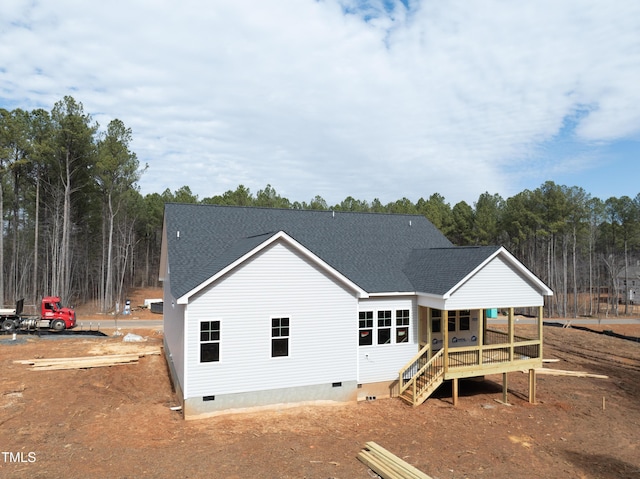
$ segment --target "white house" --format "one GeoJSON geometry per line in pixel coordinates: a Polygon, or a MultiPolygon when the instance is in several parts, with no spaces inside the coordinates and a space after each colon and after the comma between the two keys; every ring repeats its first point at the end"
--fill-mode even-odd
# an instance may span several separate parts
{"type": "Polygon", "coordinates": [[[165,352],[185,418],[201,417],[239,409],[331,401],[353,401],[370,397],[400,396],[414,405],[421,403],[444,379],[454,380],[454,399],[457,399],[457,378],[540,367],[542,363],[542,308],[544,296],[553,292],[502,247],[455,247],[423,216],[254,208],[183,204],[165,205],[160,278],[163,282],[165,352]],[[517,334],[513,311],[517,306],[539,310],[536,333],[531,337],[517,334]],[[508,311],[507,331],[490,331],[484,311],[495,308],[508,311]]]}
{"type": "Polygon", "coordinates": [[[631,304],[635,304],[638,300],[640,291],[640,265],[635,265],[628,268],[622,268],[617,277],[617,285],[622,303],[627,301],[631,304]]]}

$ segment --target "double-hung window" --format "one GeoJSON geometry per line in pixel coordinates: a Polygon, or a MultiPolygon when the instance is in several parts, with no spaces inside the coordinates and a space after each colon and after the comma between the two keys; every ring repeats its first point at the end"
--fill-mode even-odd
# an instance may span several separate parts
{"type": "Polygon", "coordinates": [[[289,340],[290,334],[289,329],[290,319],[286,317],[271,318],[272,334],[272,346],[271,357],[281,357],[289,355],[289,340]]]}
{"type": "Polygon", "coordinates": [[[359,346],[365,346],[395,344],[409,342],[410,309],[386,310],[362,311],[359,312],[358,334],[359,346]]]}
{"type": "Polygon", "coordinates": [[[214,321],[202,321],[200,324],[200,362],[218,362],[220,359],[220,323],[219,319],[214,321]]]}
{"type": "Polygon", "coordinates": [[[408,308],[403,310],[396,310],[396,343],[403,343],[409,341],[409,328],[410,314],[408,308]]]}
{"type": "Polygon", "coordinates": [[[369,346],[373,344],[373,311],[360,311],[359,314],[359,346],[369,346]]]}
{"type": "Polygon", "coordinates": [[[392,335],[391,336],[392,322],[391,310],[379,310],[377,316],[378,340],[378,344],[387,344],[391,343],[392,335]]]}

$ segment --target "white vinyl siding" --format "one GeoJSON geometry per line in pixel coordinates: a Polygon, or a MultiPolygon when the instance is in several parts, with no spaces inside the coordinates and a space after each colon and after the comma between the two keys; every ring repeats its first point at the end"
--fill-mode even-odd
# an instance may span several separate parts
{"type": "MultiPolygon", "coordinates": [[[[399,369],[418,352],[417,343],[417,309],[415,297],[387,297],[389,298],[361,299],[359,303],[359,311],[373,311],[374,325],[378,323],[378,311],[391,311],[392,319],[391,343],[379,345],[375,339],[371,346],[358,346],[358,383],[364,383],[391,381],[397,378],[399,369]],[[409,338],[407,342],[396,343],[396,310],[409,310],[410,317],[409,326],[409,338]]],[[[358,324],[359,316],[354,314],[353,323],[358,324]]],[[[376,340],[378,336],[377,328],[374,328],[373,334],[376,340]]]]}
{"type": "Polygon", "coordinates": [[[186,359],[189,370],[189,378],[184,397],[226,394],[351,381],[356,380],[357,322],[357,300],[354,294],[283,242],[276,242],[193,297],[188,306],[188,322],[186,359]],[[220,338],[220,362],[203,364],[198,361],[199,322],[213,317],[224,319],[224,333],[220,338]],[[290,317],[288,356],[272,358],[272,318],[290,317]]]}
{"type": "Polygon", "coordinates": [[[478,308],[489,308],[515,306],[541,306],[543,302],[543,297],[538,289],[532,284],[518,271],[498,256],[469,279],[446,300],[446,310],[456,310],[478,308]]]}
{"type": "Polygon", "coordinates": [[[169,275],[167,275],[165,280],[163,302],[163,326],[164,336],[170,356],[169,360],[172,362],[180,387],[184,388],[185,381],[184,344],[184,306],[176,304],[175,298],[169,293],[171,289],[169,281],[169,275]]]}

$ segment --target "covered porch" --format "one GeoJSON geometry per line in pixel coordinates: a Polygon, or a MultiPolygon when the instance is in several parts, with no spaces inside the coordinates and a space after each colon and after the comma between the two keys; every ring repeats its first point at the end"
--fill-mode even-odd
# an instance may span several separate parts
{"type": "Polygon", "coordinates": [[[446,380],[452,380],[453,400],[455,406],[458,402],[458,379],[502,373],[503,377],[503,401],[507,402],[507,372],[529,370],[529,402],[535,403],[535,368],[542,367],[543,340],[543,315],[542,306],[528,307],[536,312],[533,322],[521,323],[516,316],[514,307],[501,308],[506,314],[504,324],[499,324],[491,317],[496,309],[463,309],[449,310],[420,305],[418,329],[419,351],[399,372],[399,397],[415,406],[421,404],[446,380]]]}

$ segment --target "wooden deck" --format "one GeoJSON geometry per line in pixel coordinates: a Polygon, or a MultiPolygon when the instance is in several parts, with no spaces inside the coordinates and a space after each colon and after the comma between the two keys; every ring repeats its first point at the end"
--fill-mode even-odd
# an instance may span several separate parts
{"type": "Polygon", "coordinates": [[[503,374],[504,394],[506,398],[506,376],[508,372],[530,370],[530,401],[535,403],[535,368],[542,367],[542,314],[538,318],[538,324],[534,326],[531,335],[515,334],[513,309],[511,310],[506,331],[488,328],[485,319],[479,340],[480,344],[473,346],[453,347],[445,341],[442,349],[433,350],[430,343],[425,344],[416,356],[399,371],[399,396],[406,401],[415,406],[423,403],[444,380],[454,380],[454,404],[457,404],[457,391],[458,379],[477,377],[492,374],[503,374]]]}
{"type": "Polygon", "coordinates": [[[541,347],[541,341],[524,338],[516,338],[513,343],[508,343],[508,335],[499,331],[487,330],[488,334],[485,338],[489,344],[469,347],[449,348],[446,355],[444,371],[445,379],[472,377],[534,368],[542,366],[541,347]]]}

